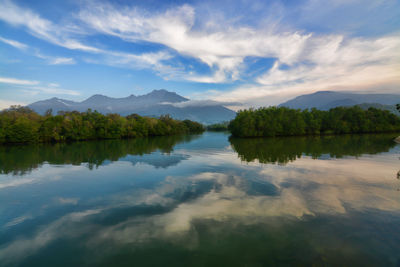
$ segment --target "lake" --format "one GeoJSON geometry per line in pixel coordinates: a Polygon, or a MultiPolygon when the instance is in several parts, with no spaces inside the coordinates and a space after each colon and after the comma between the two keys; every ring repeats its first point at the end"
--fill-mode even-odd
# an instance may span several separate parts
{"type": "Polygon", "coordinates": [[[400,266],[400,180],[396,177],[400,167],[400,146],[393,142],[394,135],[352,135],[317,137],[266,138],[246,139],[230,138],[229,134],[207,132],[202,135],[158,137],[142,139],[79,142],[67,144],[52,144],[9,146],[0,146],[0,266],[267,266],[400,266]]]}

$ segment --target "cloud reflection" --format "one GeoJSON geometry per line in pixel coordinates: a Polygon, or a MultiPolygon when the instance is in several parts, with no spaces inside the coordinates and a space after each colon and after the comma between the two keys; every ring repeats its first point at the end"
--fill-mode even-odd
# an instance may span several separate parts
{"type": "MultiPolygon", "coordinates": [[[[91,200],[91,207],[78,212],[71,212],[45,225],[41,226],[30,236],[23,236],[2,246],[0,250],[0,259],[6,262],[17,262],[25,257],[33,254],[60,238],[79,239],[83,236],[89,237],[79,244],[88,249],[108,244],[106,250],[116,249],[121,245],[139,245],[160,240],[177,243],[190,249],[199,245],[196,222],[203,221],[225,224],[253,225],[267,223],[277,218],[288,218],[293,221],[304,221],[321,216],[349,216],[356,211],[367,214],[370,210],[400,215],[400,206],[399,193],[396,189],[399,181],[394,177],[398,170],[398,157],[391,152],[372,156],[357,154],[358,158],[345,157],[341,158],[315,159],[310,156],[304,156],[284,165],[261,165],[257,162],[242,163],[232,151],[226,149],[217,154],[202,155],[198,150],[195,154],[185,150],[191,157],[189,161],[198,165],[207,166],[207,172],[202,169],[194,169],[189,172],[165,172],[165,179],[156,183],[154,187],[142,186],[134,186],[124,191],[105,196],[98,202],[91,200]]],[[[63,204],[79,204],[83,207],[87,207],[80,199],[63,197],[58,200],[63,204]]]]}

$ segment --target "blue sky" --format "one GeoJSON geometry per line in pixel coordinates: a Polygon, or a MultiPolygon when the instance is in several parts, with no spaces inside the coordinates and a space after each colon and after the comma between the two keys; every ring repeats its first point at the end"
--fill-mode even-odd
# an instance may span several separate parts
{"type": "Polygon", "coordinates": [[[38,100],[55,97],[80,101],[94,94],[102,94],[114,97],[145,94],[155,89],[163,88],[193,99],[210,99],[232,104],[232,108],[238,108],[236,103],[241,102],[245,106],[261,106],[277,104],[296,95],[323,90],[339,90],[369,92],[400,92],[400,2],[396,0],[339,0],[323,1],[316,0],[246,1],[103,1],[90,0],[42,1],[22,1],[0,0],[0,108],[5,108],[12,104],[27,104],[38,100]]]}

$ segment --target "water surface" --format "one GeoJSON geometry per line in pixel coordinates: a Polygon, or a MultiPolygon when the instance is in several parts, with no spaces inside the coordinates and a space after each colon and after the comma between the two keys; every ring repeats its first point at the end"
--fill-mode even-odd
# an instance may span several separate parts
{"type": "Polygon", "coordinates": [[[0,146],[0,266],[75,266],[79,265],[114,266],[302,266],[400,266],[400,181],[396,177],[400,167],[400,146],[393,142],[393,135],[348,135],[342,136],[244,139],[230,138],[226,133],[206,133],[202,135],[162,137],[141,139],[82,142],[67,144],[16,146],[0,146]]]}

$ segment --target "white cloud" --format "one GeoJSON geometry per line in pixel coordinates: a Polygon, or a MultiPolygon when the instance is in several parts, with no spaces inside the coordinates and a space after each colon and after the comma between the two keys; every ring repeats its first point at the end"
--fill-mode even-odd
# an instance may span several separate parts
{"type": "MultiPolygon", "coordinates": [[[[160,62],[171,57],[168,53],[164,51],[153,53],[134,54],[103,49],[85,44],[77,40],[80,36],[88,34],[85,29],[77,25],[68,24],[64,26],[58,25],[42,17],[36,13],[28,9],[16,5],[10,1],[6,0],[2,0],[0,3],[2,7],[0,11],[0,19],[12,25],[26,27],[33,36],[46,40],[51,43],[68,49],[84,51],[104,57],[99,63],[110,65],[124,66],[136,68],[152,68],[159,72],[172,72],[171,68],[160,62]],[[75,36],[78,34],[78,38],[75,36]]],[[[76,64],[74,58],[58,57],[52,57],[44,55],[36,51],[35,56],[48,60],[48,63],[53,65],[62,64],[76,64]]]]}
{"type": "Polygon", "coordinates": [[[300,56],[301,61],[290,67],[282,68],[283,64],[278,59],[271,69],[256,79],[257,84],[242,86],[231,91],[215,95],[213,99],[229,101],[244,101],[251,105],[261,106],[279,103],[283,100],[292,97],[297,94],[321,90],[360,90],[373,89],[377,91],[385,87],[399,88],[400,84],[400,38],[396,36],[387,36],[379,38],[356,38],[345,40],[343,36],[331,36],[327,38],[317,37],[307,41],[306,48],[300,56]]]}
{"type": "MultiPolygon", "coordinates": [[[[398,33],[384,36],[378,35],[368,38],[353,37],[340,31],[333,33],[321,34],[309,32],[284,24],[284,19],[293,13],[280,4],[272,5],[262,23],[252,26],[240,24],[240,19],[229,19],[223,15],[212,12],[204,19],[198,8],[186,4],[158,12],[149,12],[133,7],[93,1],[83,3],[81,9],[73,18],[62,25],[58,25],[28,9],[20,7],[7,0],[1,1],[0,19],[10,24],[27,28],[30,33],[51,43],[70,49],[88,52],[93,56],[83,59],[87,62],[134,69],[149,68],[161,75],[164,79],[183,80],[201,83],[223,83],[242,80],[251,65],[245,60],[251,57],[276,60],[274,67],[259,76],[249,78],[248,85],[242,85],[229,92],[214,93],[213,99],[217,101],[245,102],[259,105],[276,104],[284,98],[300,93],[321,90],[352,90],[399,86],[400,38],[398,33]],[[114,51],[85,44],[79,41],[98,33],[117,37],[126,42],[139,43],[148,42],[158,44],[165,48],[160,51],[137,54],[114,51]],[[202,75],[184,64],[173,60],[177,54],[197,60],[208,66],[211,71],[211,75],[202,75]]],[[[322,13],[326,14],[339,7],[342,8],[349,5],[340,0],[328,4],[320,1],[309,1],[299,9],[301,23],[307,23],[306,17],[310,17],[325,6],[322,13]]],[[[67,57],[56,57],[48,60],[48,64],[74,64],[75,59],[67,57]]],[[[362,8],[376,7],[378,5],[369,3],[362,8]]],[[[361,4],[357,0],[350,5],[361,4]]]]}
{"type": "MultiPolygon", "coordinates": [[[[27,104],[22,102],[9,100],[0,99],[0,110],[2,110],[8,108],[13,105],[19,105],[23,106],[27,104]]],[[[0,187],[1,189],[1,184],[0,187]]]]}
{"type": "Polygon", "coordinates": [[[161,62],[172,58],[171,54],[165,51],[153,52],[138,54],[133,54],[124,52],[108,51],[104,50],[103,52],[104,56],[103,63],[113,66],[122,66],[135,69],[142,68],[151,68],[161,73],[166,74],[172,69],[161,62]]]}
{"type": "Polygon", "coordinates": [[[59,45],[69,49],[73,49],[96,53],[101,51],[100,49],[83,44],[76,40],[70,37],[71,33],[69,28],[56,25],[50,21],[41,17],[41,16],[28,9],[20,7],[8,0],[2,0],[0,3],[1,7],[0,12],[0,19],[12,25],[26,27],[31,34],[37,37],[45,40],[57,45],[59,45]]]}
{"type": "Polygon", "coordinates": [[[43,93],[53,95],[64,95],[79,96],[80,94],[80,92],[74,90],[64,89],[58,87],[50,86],[36,86],[28,88],[25,90],[27,91],[34,95],[39,93],[43,93]]]}
{"type": "Polygon", "coordinates": [[[58,57],[56,57],[54,58],[49,61],[49,64],[54,65],[69,64],[67,65],[71,64],[75,64],[76,63],[74,59],[72,58],[58,57]]]}
{"type": "Polygon", "coordinates": [[[49,64],[52,65],[57,65],[66,64],[71,65],[69,64],[74,64],[77,62],[72,58],[59,57],[56,57],[49,59],[49,64]]]}
{"type": "Polygon", "coordinates": [[[61,65],[68,64],[66,65],[74,64],[77,62],[72,58],[61,57],[57,57],[45,55],[36,50],[34,54],[37,57],[46,60],[49,65],[61,65]]]}
{"type": "Polygon", "coordinates": [[[241,104],[242,103],[234,102],[225,102],[209,100],[191,100],[182,102],[174,103],[168,103],[170,102],[162,103],[163,104],[171,105],[173,106],[181,108],[190,107],[200,107],[217,106],[221,106],[219,105],[226,106],[240,106],[241,104]]]}
{"type": "Polygon", "coordinates": [[[226,82],[227,79],[226,74],[224,70],[217,70],[212,76],[208,76],[194,75],[191,73],[188,74],[190,75],[184,75],[183,79],[190,81],[202,83],[221,83],[226,82]]]}
{"type": "Polygon", "coordinates": [[[242,86],[228,93],[221,93],[214,99],[221,101],[249,101],[256,100],[261,102],[260,98],[269,99],[270,95],[282,91],[290,95],[305,91],[343,88],[347,90],[389,84],[399,85],[399,48],[400,39],[398,35],[370,38],[351,38],[341,34],[315,34],[285,29],[278,23],[271,23],[272,26],[256,27],[234,26],[228,23],[222,27],[210,20],[205,28],[195,27],[196,11],[194,7],[186,5],[159,13],[147,13],[135,8],[125,7],[121,8],[107,3],[97,3],[96,7],[84,7],[79,14],[80,19],[90,27],[101,33],[116,36],[128,42],[146,41],[161,44],[171,48],[182,55],[193,57],[208,65],[214,72],[208,76],[198,75],[191,70],[171,78],[203,83],[222,83],[241,79],[242,73],[246,68],[243,60],[247,57],[276,58],[276,63],[272,70],[254,79],[260,85],[242,86]]]}
{"type": "Polygon", "coordinates": [[[4,83],[18,85],[36,85],[40,83],[38,81],[15,79],[17,78],[1,77],[0,78],[0,83],[4,83]]]}
{"type": "Polygon", "coordinates": [[[228,25],[224,30],[198,31],[193,30],[195,18],[195,9],[187,4],[177,8],[168,10],[164,13],[158,14],[147,14],[134,8],[124,8],[118,9],[110,4],[96,3],[95,7],[87,7],[80,12],[79,17],[88,25],[99,32],[119,37],[124,40],[134,42],[141,40],[162,44],[173,49],[181,54],[199,59],[211,68],[216,68],[215,73],[211,76],[184,75],[183,78],[191,81],[209,83],[218,83],[230,80],[236,80],[240,78],[239,71],[245,57],[251,56],[262,57],[278,57],[283,63],[291,64],[296,61],[303,47],[304,43],[312,35],[293,32],[276,33],[269,29],[255,29],[247,27],[232,27],[228,25]]]}
{"type": "MultiPolygon", "coordinates": [[[[46,59],[50,65],[69,64],[74,64],[76,63],[74,59],[72,58],[59,57],[55,57],[44,55],[40,53],[39,53],[37,49],[34,53],[35,56],[44,59],[46,59]]],[[[22,43],[17,41],[4,38],[0,36],[0,41],[2,42],[10,45],[21,50],[27,51],[29,47],[28,45],[22,43]]],[[[34,49],[30,49],[31,51],[34,49]]]]}
{"type": "MultiPolygon", "coordinates": [[[[14,85],[21,86],[24,92],[32,95],[36,95],[40,93],[50,94],[69,95],[76,96],[80,95],[80,92],[73,90],[65,89],[61,88],[57,83],[49,83],[47,86],[41,85],[39,81],[25,80],[18,79],[6,77],[0,77],[0,83],[4,83],[14,85]]],[[[15,104],[20,104],[15,102],[4,101],[0,100],[0,106],[5,108],[15,104]]]]}
{"type": "Polygon", "coordinates": [[[17,41],[4,38],[0,36],[0,41],[7,44],[12,46],[18,49],[23,50],[27,49],[28,47],[27,45],[17,41]]]}

